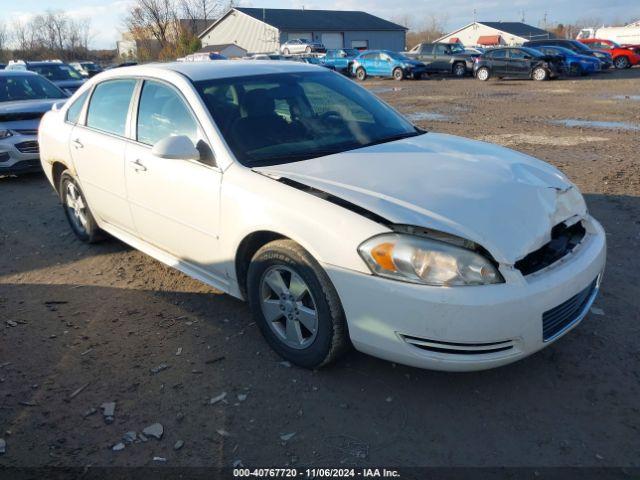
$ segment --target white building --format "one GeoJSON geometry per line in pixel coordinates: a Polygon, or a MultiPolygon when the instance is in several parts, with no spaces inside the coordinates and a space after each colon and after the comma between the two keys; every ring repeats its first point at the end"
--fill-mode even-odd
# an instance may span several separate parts
{"type": "Polygon", "coordinates": [[[520,45],[529,40],[555,38],[555,35],[545,30],[520,22],[473,22],[442,37],[435,41],[445,43],[460,43],[466,46],[515,46],[520,45]]]}

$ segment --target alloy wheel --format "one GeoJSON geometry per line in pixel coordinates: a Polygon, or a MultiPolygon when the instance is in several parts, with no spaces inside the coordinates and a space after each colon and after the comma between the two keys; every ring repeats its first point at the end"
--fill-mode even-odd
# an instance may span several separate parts
{"type": "Polygon", "coordinates": [[[281,342],[291,348],[298,349],[303,349],[312,344],[316,337],[318,330],[318,312],[315,301],[308,285],[293,269],[282,265],[273,265],[264,272],[260,281],[260,306],[265,319],[270,328],[281,342]]]}
{"type": "Polygon", "coordinates": [[[454,75],[458,77],[462,77],[465,76],[466,72],[466,67],[462,64],[458,63],[454,68],[454,75]]]}
{"type": "Polygon", "coordinates": [[[69,217],[73,222],[76,228],[86,234],[88,225],[87,214],[87,209],[82,196],[76,185],[72,182],[68,182],[66,187],[65,204],[69,214],[69,217]]]}
{"type": "Polygon", "coordinates": [[[614,66],[618,69],[624,69],[628,67],[629,61],[627,57],[623,56],[619,57],[617,57],[614,61],[614,66]]]}
{"type": "Polygon", "coordinates": [[[482,81],[483,81],[487,80],[489,76],[489,72],[488,69],[484,68],[481,68],[477,73],[477,78],[482,81]]]}
{"type": "Polygon", "coordinates": [[[535,80],[540,81],[545,80],[547,77],[547,72],[542,68],[536,68],[533,73],[533,76],[535,80]]]}

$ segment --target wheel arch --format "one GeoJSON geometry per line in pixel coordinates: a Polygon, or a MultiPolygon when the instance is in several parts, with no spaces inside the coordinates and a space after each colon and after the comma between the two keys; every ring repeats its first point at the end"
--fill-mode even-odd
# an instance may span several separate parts
{"type": "Polygon", "coordinates": [[[70,168],[62,162],[58,161],[54,161],[52,165],[51,173],[53,186],[57,193],[60,194],[59,190],[61,177],[64,171],[68,170],[70,168]]]}
{"type": "Polygon", "coordinates": [[[241,240],[236,249],[234,264],[235,271],[238,287],[243,298],[247,299],[247,278],[249,267],[251,260],[257,251],[263,246],[275,240],[284,239],[290,239],[288,236],[271,230],[259,230],[248,234],[241,240]]]}

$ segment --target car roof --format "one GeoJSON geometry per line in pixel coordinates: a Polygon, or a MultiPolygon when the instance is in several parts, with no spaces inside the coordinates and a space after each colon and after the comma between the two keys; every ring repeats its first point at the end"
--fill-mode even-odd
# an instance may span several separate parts
{"type": "Polygon", "coordinates": [[[100,78],[133,76],[138,75],[143,76],[147,74],[159,76],[167,72],[175,72],[183,75],[194,81],[250,76],[268,74],[289,73],[311,71],[326,71],[321,67],[300,62],[266,61],[257,62],[248,60],[218,60],[214,62],[185,62],[155,63],[117,68],[102,74],[100,78]]]}
{"type": "Polygon", "coordinates": [[[13,76],[23,76],[27,75],[32,76],[40,76],[35,72],[27,70],[0,70],[0,76],[6,76],[4,77],[13,76]]]}

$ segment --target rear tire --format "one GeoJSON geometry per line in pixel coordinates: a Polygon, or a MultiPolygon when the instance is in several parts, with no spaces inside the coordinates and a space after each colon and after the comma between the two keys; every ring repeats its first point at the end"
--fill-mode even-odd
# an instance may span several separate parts
{"type": "Polygon", "coordinates": [[[460,78],[464,77],[466,74],[466,68],[465,64],[458,62],[453,65],[453,69],[452,71],[454,76],[460,78]]]}
{"type": "Polygon", "coordinates": [[[630,67],[631,65],[629,60],[626,56],[622,55],[617,57],[613,59],[613,63],[616,69],[625,69],[630,67]]]}
{"type": "Polygon", "coordinates": [[[392,73],[394,80],[399,81],[403,80],[404,78],[404,73],[402,69],[400,68],[395,68],[392,73]]]}
{"type": "Polygon", "coordinates": [[[491,77],[490,70],[486,67],[482,67],[477,70],[476,75],[477,80],[486,81],[491,77]]]}
{"type": "Polygon", "coordinates": [[[78,183],[68,170],[61,174],[59,189],[60,196],[66,217],[72,230],[78,239],[86,243],[95,243],[105,239],[105,233],[99,228],[91,212],[78,183]]]}
{"type": "Polygon", "coordinates": [[[356,70],[356,78],[360,81],[365,81],[367,77],[367,74],[364,68],[360,67],[356,70]]]}
{"type": "Polygon", "coordinates": [[[532,78],[537,81],[545,81],[549,79],[549,73],[545,68],[541,67],[536,67],[532,72],[532,78]]]}
{"type": "Polygon", "coordinates": [[[286,360],[305,368],[317,368],[329,364],[345,352],[350,347],[345,316],[337,293],[328,276],[317,261],[296,242],[287,239],[273,241],[259,249],[252,259],[249,267],[247,283],[248,297],[254,318],[266,340],[275,351],[286,360]]]}

